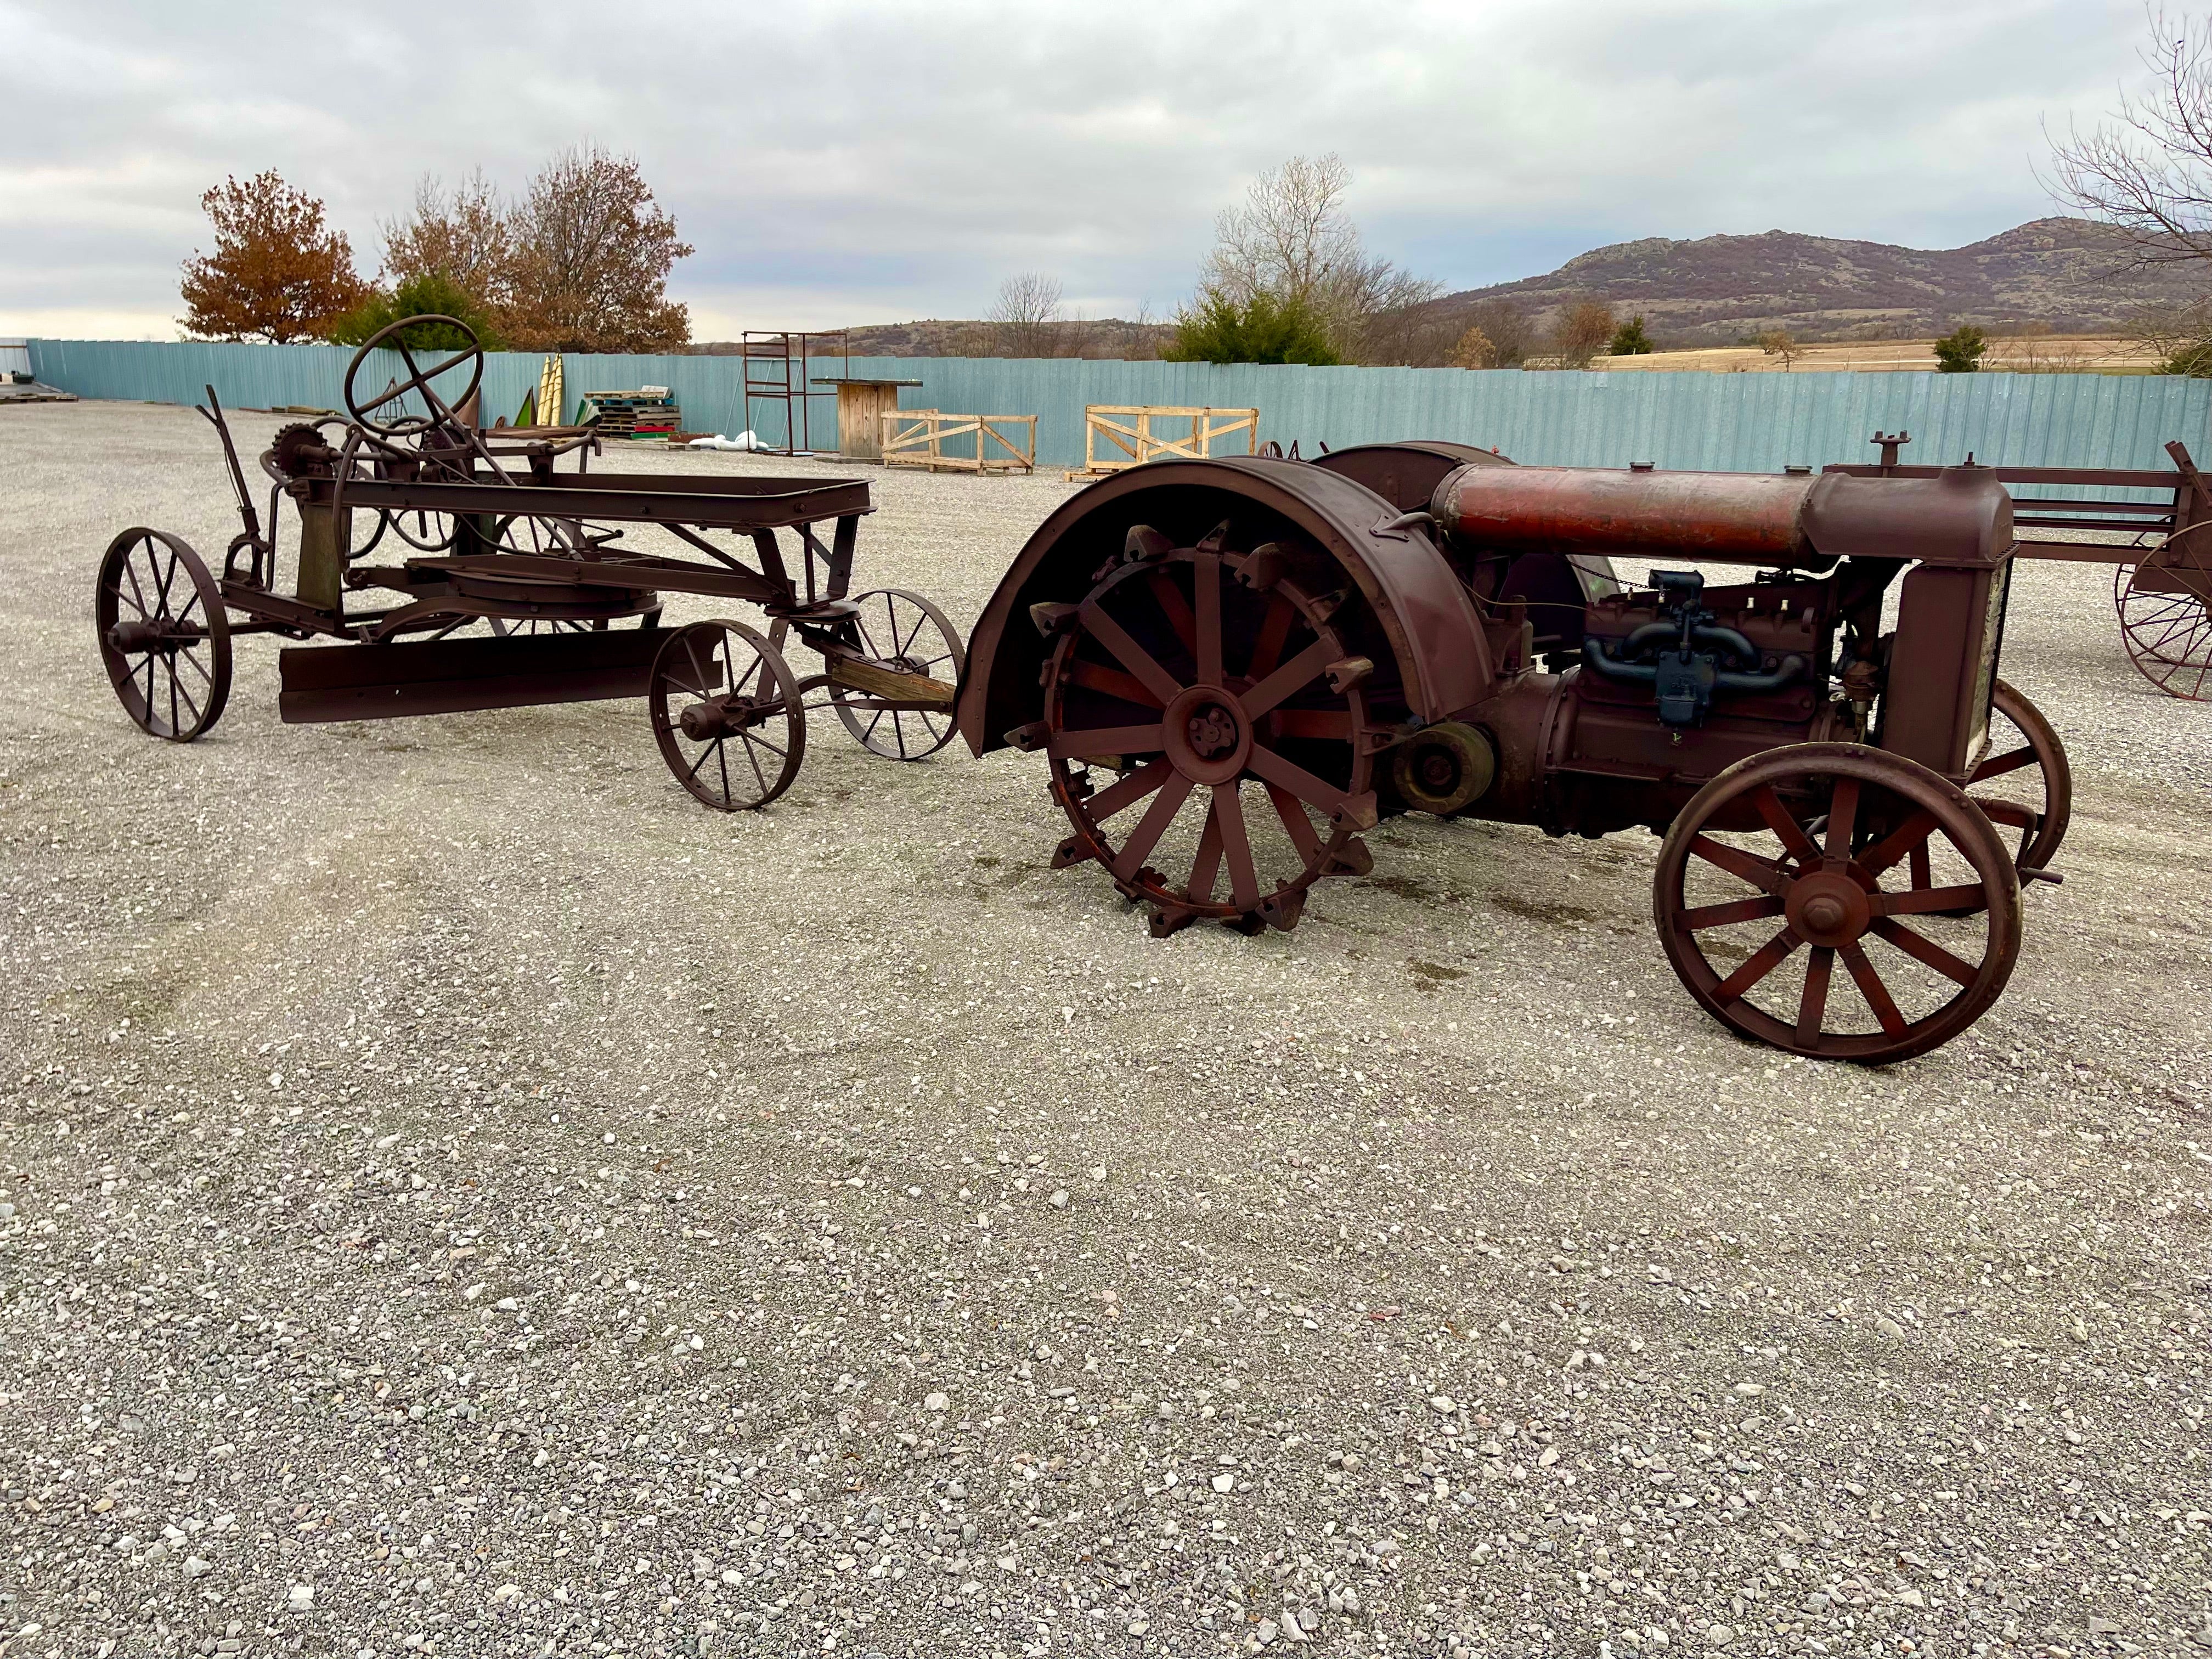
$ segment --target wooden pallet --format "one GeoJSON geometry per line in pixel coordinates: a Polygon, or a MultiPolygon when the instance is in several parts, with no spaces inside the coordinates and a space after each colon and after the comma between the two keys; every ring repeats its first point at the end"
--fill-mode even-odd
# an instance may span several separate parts
{"type": "Polygon", "coordinates": [[[930,409],[887,411],[880,416],[882,460],[884,465],[979,473],[1035,471],[1036,416],[948,414],[930,409]],[[946,441],[965,441],[957,447],[970,449],[970,454],[946,453],[946,441]]]}
{"type": "Polygon", "coordinates": [[[580,401],[594,413],[600,436],[610,438],[665,439],[682,428],[682,411],[673,397],[652,397],[633,392],[586,392],[580,401]]]}
{"type": "Polygon", "coordinates": [[[1257,454],[1257,410],[1203,407],[1090,405],[1085,408],[1085,465],[1064,474],[1068,481],[1104,477],[1158,459],[1211,459],[1214,440],[1244,435],[1247,444],[1243,454],[1257,454]],[[1156,431],[1155,422],[1183,422],[1187,429],[1177,434],[1156,431]],[[1098,446],[1102,437],[1115,452],[1102,458],[1098,446]]]}

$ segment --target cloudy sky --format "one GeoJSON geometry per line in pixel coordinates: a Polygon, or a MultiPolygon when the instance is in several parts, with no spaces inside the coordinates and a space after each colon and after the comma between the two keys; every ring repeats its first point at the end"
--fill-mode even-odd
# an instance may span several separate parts
{"type": "Polygon", "coordinates": [[[1261,170],[1295,153],[1339,152],[1355,169],[1352,208],[1373,249],[1458,289],[1537,273],[1609,241],[1788,229],[1929,246],[1959,246],[2054,210],[2036,178],[2051,128],[2097,118],[2140,74],[2145,16],[2135,0],[1138,0],[1084,5],[927,0],[861,3],[466,0],[441,6],[284,6],[225,0],[0,0],[0,62],[10,66],[0,144],[0,335],[175,338],[178,263],[209,241],[197,198],[212,182],[270,167],[325,201],[368,273],[380,253],[378,222],[404,206],[418,175],[483,169],[512,189],[552,149],[586,138],[635,154],[696,252],[672,283],[702,339],[740,330],[978,315],[1009,272],[1047,270],[1086,315],[1171,313],[1211,240],[1212,217],[1261,170]]]}

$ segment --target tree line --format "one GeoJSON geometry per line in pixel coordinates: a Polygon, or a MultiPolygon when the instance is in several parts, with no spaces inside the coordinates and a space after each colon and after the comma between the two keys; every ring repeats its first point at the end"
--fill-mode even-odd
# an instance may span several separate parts
{"type": "MultiPolygon", "coordinates": [[[[672,264],[695,251],[680,239],[673,217],[659,206],[637,161],[587,143],[556,152],[516,198],[507,198],[477,170],[449,191],[434,176],[420,179],[409,210],[380,223],[384,252],[374,278],[360,276],[348,236],[326,223],[325,204],[270,170],[242,181],[232,177],[202,197],[213,228],[214,250],[185,261],[181,286],[185,332],[196,338],[359,344],[404,318],[436,313],[466,323],[487,349],[586,352],[655,352],[681,349],[690,337],[688,309],[665,292],[672,264]]],[[[410,346],[458,345],[458,331],[424,326],[408,332],[410,346]]]]}
{"type": "Polygon", "coordinates": [[[1254,180],[1243,203],[1217,216],[1215,245],[1202,262],[1194,295],[1168,325],[1070,318],[1062,313],[1060,281],[1045,272],[1023,272],[1005,280],[983,323],[963,342],[965,356],[1158,357],[1173,361],[1468,368],[1587,367],[1597,356],[1646,354],[1655,349],[1640,316],[1618,320],[1610,307],[1594,301],[1561,307],[1547,326],[1516,301],[1498,296],[1460,313],[1440,304],[1445,287],[1370,252],[1346,205],[1352,173],[1340,156],[1293,157],[1254,180]]]}

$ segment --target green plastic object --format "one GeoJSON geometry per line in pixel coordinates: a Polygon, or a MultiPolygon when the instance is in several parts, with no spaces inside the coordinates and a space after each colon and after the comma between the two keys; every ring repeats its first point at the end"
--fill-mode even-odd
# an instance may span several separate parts
{"type": "Polygon", "coordinates": [[[515,425],[519,427],[534,427],[537,423],[537,391],[533,388],[526,392],[516,417],[515,425]]]}

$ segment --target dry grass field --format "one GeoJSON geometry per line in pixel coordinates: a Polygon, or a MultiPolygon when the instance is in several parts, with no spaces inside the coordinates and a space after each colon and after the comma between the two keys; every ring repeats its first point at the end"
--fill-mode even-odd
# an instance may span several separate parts
{"type": "MultiPolygon", "coordinates": [[[[1932,372],[1937,368],[1932,339],[1859,341],[1804,344],[1788,361],[1753,346],[1662,351],[1637,356],[1598,358],[1593,368],[1611,372],[1808,373],[1841,372],[1932,372]]],[[[2045,373],[2149,373],[2156,360],[2137,341],[2127,337],[2041,334],[1993,337],[1982,363],[1984,372],[2045,373]]]]}

